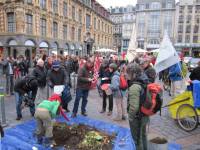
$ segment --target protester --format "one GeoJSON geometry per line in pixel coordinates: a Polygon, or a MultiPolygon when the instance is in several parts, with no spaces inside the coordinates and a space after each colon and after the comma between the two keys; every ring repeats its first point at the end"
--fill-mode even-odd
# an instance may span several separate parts
{"type": "Polygon", "coordinates": [[[29,74],[30,60],[27,56],[24,61],[24,75],[25,75],[29,74]]]}
{"type": "MultiPolygon", "coordinates": [[[[109,70],[109,60],[104,60],[100,68],[99,73],[99,77],[101,80],[101,87],[104,84],[110,84],[111,82],[111,78],[112,74],[109,70]]],[[[107,96],[109,100],[109,110],[107,114],[108,116],[112,115],[113,107],[113,97],[112,93],[109,95],[107,95],[105,90],[103,90],[103,100],[102,109],[100,113],[104,113],[106,110],[107,102],[106,104],[106,100],[107,96]]]]}
{"type": "Polygon", "coordinates": [[[46,74],[47,74],[45,69],[44,66],[44,61],[41,59],[40,58],[37,62],[37,64],[35,68],[33,69],[32,74],[38,81],[38,88],[36,98],[36,102],[34,103],[38,104],[40,103],[39,100],[46,99],[47,97],[47,95],[43,93],[46,93],[45,87],[46,85],[46,74]]]}
{"type": "Polygon", "coordinates": [[[6,92],[7,96],[13,95],[14,93],[14,88],[13,90],[14,84],[13,86],[14,80],[14,71],[13,62],[11,57],[7,57],[7,60],[6,60],[2,62],[4,69],[4,73],[6,76],[6,92]]]}
{"type": "Polygon", "coordinates": [[[117,112],[116,116],[112,119],[115,121],[119,121],[123,119],[124,121],[125,115],[125,111],[124,107],[122,94],[120,88],[120,73],[118,71],[118,67],[115,63],[111,63],[109,66],[109,69],[112,74],[111,83],[109,88],[112,90],[114,101],[116,106],[117,112]]]}
{"type": "Polygon", "coordinates": [[[195,68],[194,69],[191,73],[190,75],[190,79],[193,80],[199,80],[200,82],[200,60],[198,63],[198,66],[195,68]]]}
{"type": "Polygon", "coordinates": [[[146,126],[148,122],[149,118],[148,116],[145,116],[140,113],[140,105],[141,97],[143,97],[145,96],[140,93],[145,93],[143,88],[142,86],[146,84],[147,84],[148,80],[147,76],[143,73],[142,74],[142,69],[136,64],[132,63],[128,65],[127,70],[127,74],[129,81],[128,100],[128,110],[127,108],[129,119],[129,123],[131,131],[132,136],[135,143],[136,149],[137,150],[147,150],[147,139],[146,126]]]}
{"type": "Polygon", "coordinates": [[[142,58],[144,59],[140,60],[140,64],[142,68],[143,69],[145,74],[146,74],[148,78],[150,83],[154,83],[156,78],[156,73],[155,69],[149,64],[151,63],[149,58],[142,58]]]}
{"type": "Polygon", "coordinates": [[[86,63],[83,67],[79,69],[78,73],[77,86],[76,92],[76,96],[74,104],[73,112],[72,117],[76,117],[78,111],[79,103],[80,99],[82,98],[81,114],[84,116],[87,116],[86,109],[87,104],[88,100],[87,100],[89,92],[91,85],[92,80],[93,82],[92,73],[93,63],[91,59],[88,59],[86,63]]]}
{"type": "Polygon", "coordinates": [[[25,67],[24,58],[25,57],[21,56],[19,58],[19,63],[18,64],[21,75],[21,77],[25,76],[25,67]]]}
{"type": "Polygon", "coordinates": [[[53,139],[53,124],[52,119],[56,117],[59,113],[68,121],[69,121],[67,117],[62,110],[61,103],[61,99],[59,95],[54,94],[48,99],[50,100],[44,100],[37,106],[35,114],[35,118],[37,123],[37,128],[35,133],[37,137],[37,143],[40,144],[44,144],[45,147],[48,147],[55,143],[55,141],[53,139]]]}
{"type": "Polygon", "coordinates": [[[174,97],[178,95],[179,93],[180,95],[181,85],[182,78],[181,71],[181,65],[182,64],[178,63],[174,65],[169,68],[169,77],[171,81],[171,96],[174,97]]]}
{"type": "Polygon", "coordinates": [[[30,108],[30,112],[33,117],[35,112],[35,108],[34,101],[37,93],[38,83],[38,82],[36,78],[32,76],[27,76],[23,78],[16,81],[14,88],[15,92],[16,108],[17,116],[16,120],[21,120],[22,118],[22,103],[24,98],[27,97],[32,101],[33,101],[33,105],[29,106],[30,108]]]}
{"type": "Polygon", "coordinates": [[[62,68],[61,69],[60,62],[56,60],[54,61],[53,61],[52,65],[52,69],[49,70],[47,76],[47,81],[48,85],[50,88],[50,95],[54,94],[53,93],[53,90],[54,86],[59,85],[66,85],[67,81],[68,80],[64,70],[62,68]]]}

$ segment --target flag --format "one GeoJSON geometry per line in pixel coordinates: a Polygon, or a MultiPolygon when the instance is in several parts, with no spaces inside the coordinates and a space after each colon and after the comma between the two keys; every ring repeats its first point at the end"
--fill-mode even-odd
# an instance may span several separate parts
{"type": "Polygon", "coordinates": [[[180,59],[178,55],[169,38],[167,34],[167,33],[166,31],[162,42],[160,48],[160,50],[157,57],[154,67],[157,73],[158,73],[170,67],[179,62],[180,62],[180,59]]]}
{"type": "Polygon", "coordinates": [[[100,57],[98,56],[95,57],[94,68],[93,80],[94,79],[92,82],[91,87],[92,88],[96,87],[96,86],[98,79],[99,75],[99,71],[101,63],[100,57]]]}

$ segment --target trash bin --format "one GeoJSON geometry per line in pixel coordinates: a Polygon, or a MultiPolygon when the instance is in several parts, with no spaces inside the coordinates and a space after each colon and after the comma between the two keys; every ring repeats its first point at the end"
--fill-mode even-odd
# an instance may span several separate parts
{"type": "Polygon", "coordinates": [[[194,106],[196,108],[200,108],[200,91],[199,93],[200,89],[200,81],[196,80],[194,80],[193,83],[193,92],[194,106]]]}

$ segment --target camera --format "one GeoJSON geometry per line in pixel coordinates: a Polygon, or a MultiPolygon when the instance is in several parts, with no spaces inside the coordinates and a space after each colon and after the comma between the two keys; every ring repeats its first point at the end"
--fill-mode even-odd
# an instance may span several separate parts
{"type": "Polygon", "coordinates": [[[22,98],[22,102],[23,101],[25,106],[30,107],[34,107],[34,102],[32,98],[28,96],[23,96],[22,98]]]}

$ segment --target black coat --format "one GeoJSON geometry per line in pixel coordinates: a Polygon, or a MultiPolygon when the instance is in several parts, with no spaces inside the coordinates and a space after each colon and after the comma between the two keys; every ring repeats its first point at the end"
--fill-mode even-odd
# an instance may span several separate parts
{"type": "Polygon", "coordinates": [[[43,88],[44,87],[46,86],[46,79],[47,73],[44,67],[42,67],[36,66],[32,73],[32,76],[36,77],[36,78],[38,81],[38,86],[43,88]]]}
{"type": "Polygon", "coordinates": [[[193,80],[199,80],[200,82],[200,67],[196,67],[191,73],[190,75],[190,79],[193,80]]]}

